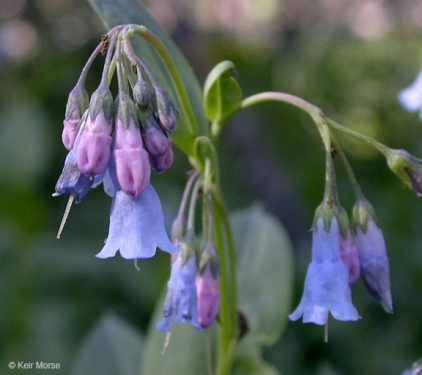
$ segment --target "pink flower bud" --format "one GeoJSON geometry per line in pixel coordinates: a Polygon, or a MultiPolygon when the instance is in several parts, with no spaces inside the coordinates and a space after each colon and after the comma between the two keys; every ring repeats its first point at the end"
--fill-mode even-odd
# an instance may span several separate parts
{"type": "Polygon", "coordinates": [[[77,162],[79,170],[87,176],[93,176],[101,174],[106,168],[110,158],[110,148],[112,141],[111,133],[112,129],[111,124],[107,122],[103,111],[100,111],[93,121],[90,116],[88,116],[83,133],[82,133],[77,151],[77,162]]]}
{"type": "Polygon", "coordinates": [[[79,123],[80,119],[79,110],[75,109],[72,114],[70,118],[63,121],[62,142],[66,149],[70,151],[73,147],[76,138],[78,133],[76,129],[79,123]]]}
{"type": "Polygon", "coordinates": [[[202,275],[198,273],[195,280],[195,284],[197,291],[197,299],[198,321],[199,325],[204,329],[211,325],[217,317],[219,309],[219,301],[220,295],[218,287],[218,281],[212,273],[210,264],[208,264],[205,269],[202,275]]]}
{"type": "Polygon", "coordinates": [[[155,172],[159,173],[163,173],[164,172],[170,168],[173,162],[173,152],[171,146],[170,146],[167,151],[163,156],[159,157],[155,157],[151,155],[149,155],[149,161],[151,165],[155,172]]]}
{"type": "Polygon", "coordinates": [[[345,239],[340,233],[340,255],[341,259],[345,265],[348,273],[349,279],[349,285],[353,285],[359,278],[360,274],[360,266],[359,257],[357,249],[354,244],[353,238],[350,230],[349,230],[345,239]]]}
{"type": "Polygon", "coordinates": [[[150,166],[148,160],[148,154],[143,147],[142,136],[132,117],[126,129],[117,115],[116,119],[115,142],[115,147],[113,153],[116,173],[116,177],[121,189],[128,195],[137,198],[140,193],[148,186],[150,178],[150,166]]]}
{"type": "Polygon", "coordinates": [[[160,157],[166,154],[167,150],[171,145],[171,140],[166,136],[162,130],[154,126],[150,126],[147,130],[143,135],[143,138],[146,148],[151,155],[155,157],[160,157]]]}

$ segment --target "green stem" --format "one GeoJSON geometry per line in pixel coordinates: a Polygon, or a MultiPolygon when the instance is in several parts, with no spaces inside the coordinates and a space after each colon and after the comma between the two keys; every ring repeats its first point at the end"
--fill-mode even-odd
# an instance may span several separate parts
{"type": "Polygon", "coordinates": [[[219,254],[220,274],[220,305],[217,341],[216,375],[230,375],[234,359],[236,338],[237,338],[237,308],[236,285],[235,260],[234,249],[232,238],[231,231],[227,214],[219,188],[217,185],[212,188],[213,198],[213,203],[214,237],[217,250],[219,254]]]}
{"type": "Polygon", "coordinates": [[[113,35],[107,50],[107,53],[103,69],[101,81],[101,84],[103,84],[107,87],[109,87],[109,82],[110,70],[113,59],[113,52],[116,45],[117,40],[118,36],[117,35],[113,35]]]}
{"type": "Polygon", "coordinates": [[[381,143],[369,137],[350,129],[343,126],[328,118],[326,118],[326,120],[327,124],[333,128],[334,128],[359,140],[364,142],[369,145],[375,148],[384,155],[387,156],[389,155],[389,148],[381,143]]]}
{"type": "Polygon", "coordinates": [[[342,162],[347,174],[352,186],[355,196],[356,200],[366,200],[363,194],[359,184],[347,158],[344,152],[339,143],[334,135],[330,131],[331,140],[337,153],[337,154],[342,162]]]}
{"type": "Polygon", "coordinates": [[[181,77],[177,66],[174,62],[170,54],[161,40],[154,34],[144,26],[134,25],[130,25],[125,37],[129,38],[135,33],[142,37],[152,45],[163,61],[169,73],[177,95],[179,99],[182,109],[186,116],[186,123],[191,134],[196,135],[197,133],[197,127],[195,118],[184,83],[181,77]]]}

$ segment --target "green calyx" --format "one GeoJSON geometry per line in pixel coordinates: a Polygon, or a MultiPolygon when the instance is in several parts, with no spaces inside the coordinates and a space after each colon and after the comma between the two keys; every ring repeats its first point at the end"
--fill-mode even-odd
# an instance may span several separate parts
{"type": "Polygon", "coordinates": [[[346,238],[350,225],[347,213],[342,207],[326,200],[324,200],[316,210],[312,227],[312,229],[316,226],[317,222],[320,217],[323,218],[325,231],[328,232],[330,231],[332,221],[334,217],[337,219],[339,226],[341,235],[346,238]]]}
{"type": "Polygon", "coordinates": [[[78,84],[74,88],[69,94],[65,114],[65,120],[69,120],[72,116],[76,109],[78,113],[80,119],[88,107],[89,97],[87,92],[82,84],[78,82],[78,84]]]}
{"type": "Polygon", "coordinates": [[[199,252],[199,242],[194,233],[193,230],[192,230],[188,228],[184,237],[181,243],[180,244],[180,249],[179,251],[182,258],[182,265],[185,265],[191,256],[195,256],[196,257],[199,252]]]}
{"type": "Polygon", "coordinates": [[[388,149],[385,154],[389,168],[410,188],[414,190],[418,197],[422,197],[422,167],[419,160],[406,151],[404,150],[400,150],[388,149]]]}
{"type": "Polygon", "coordinates": [[[137,112],[140,125],[141,125],[143,132],[145,132],[149,129],[154,127],[160,129],[161,129],[160,125],[159,125],[154,116],[151,109],[148,107],[146,108],[138,108],[137,112]]]}
{"type": "Polygon", "coordinates": [[[138,125],[138,118],[135,105],[133,101],[129,95],[124,92],[120,92],[117,101],[116,99],[117,116],[118,118],[126,129],[128,128],[132,120],[138,125]]]}
{"type": "Polygon", "coordinates": [[[153,95],[153,91],[149,84],[146,80],[143,79],[141,75],[140,74],[137,83],[134,85],[133,90],[133,97],[137,105],[141,108],[147,108],[148,106],[151,102],[153,95]]]}
{"type": "Polygon", "coordinates": [[[113,97],[111,92],[105,84],[101,83],[97,90],[92,94],[90,103],[89,108],[89,117],[93,122],[101,110],[103,112],[107,122],[111,123],[113,119],[113,97]]]}
{"type": "Polygon", "coordinates": [[[368,223],[370,219],[377,223],[376,215],[373,206],[365,199],[359,199],[355,204],[353,208],[353,216],[352,225],[355,232],[358,226],[362,229],[363,233],[366,233],[368,228],[368,223]]]}
{"type": "Polygon", "coordinates": [[[217,279],[219,275],[220,270],[219,261],[217,253],[213,244],[208,243],[203,250],[199,263],[198,271],[201,276],[205,271],[208,266],[210,266],[211,271],[214,278],[217,279]]]}

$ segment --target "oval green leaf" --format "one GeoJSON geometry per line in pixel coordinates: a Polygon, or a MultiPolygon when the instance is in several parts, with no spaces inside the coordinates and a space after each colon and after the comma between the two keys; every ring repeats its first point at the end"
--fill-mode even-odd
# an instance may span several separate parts
{"type": "Polygon", "coordinates": [[[129,375],[138,374],[142,358],[142,348],[143,340],[141,335],[136,329],[120,319],[112,315],[107,315],[98,322],[85,338],[75,359],[71,374],[76,375],[129,375]]]}
{"type": "Polygon", "coordinates": [[[204,103],[206,116],[210,121],[218,123],[221,120],[227,115],[238,108],[242,99],[242,93],[240,87],[234,77],[235,67],[233,63],[229,61],[223,61],[214,67],[213,69],[209,74],[204,85],[204,103]]]}
{"type": "Polygon", "coordinates": [[[238,295],[238,308],[245,316],[250,334],[256,338],[257,342],[263,345],[271,345],[279,338],[288,320],[293,283],[293,271],[292,248],[287,232],[281,224],[272,216],[264,211],[261,207],[254,206],[250,208],[231,215],[231,222],[236,253],[236,260],[238,295]]]}

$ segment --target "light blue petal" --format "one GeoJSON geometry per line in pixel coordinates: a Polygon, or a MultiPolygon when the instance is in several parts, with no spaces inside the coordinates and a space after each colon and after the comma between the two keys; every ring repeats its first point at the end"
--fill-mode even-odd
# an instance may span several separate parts
{"type": "Polygon", "coordinates": [[[409,87],[404,90],[399,94],[398,99],[400,103],[406,110],[411,112],[416,111],[422,109],[422,70],[418,75],[414,83],[409,87]]]}
{"type": "Polygon", "coordinates": [[[172,320],[176,321],[179,324],[190,323],[198,330],[203,331],[198,322],[197,305],[197,299],[196,288],[194,283],[197,270],[196,265],[195,257],[191,256],[185,264],[183,264],[183,256],[179,253],[172,264],[170,279],[168,283],[168,291],[163,311],[163,319],[155,326],[158,330],[166,332],[170,329],[172,320]]]}
{"type": "Polygon", "coordinates": [[[113,200],[110,219],[109,234],[106,243],[101,252],[96,255],[99,258],[106,258],[114,256],[118,250],[124,259],[132,259],[149,258],[154,256],[157,247],[164,251],[171,253],[177,252],[178,248],[172,245],[168,237],[164,227],[163,213],[160,201],[153,187],[150,185],[135,199],[127,195],[121,190],[117,191],[113,200]]]}

